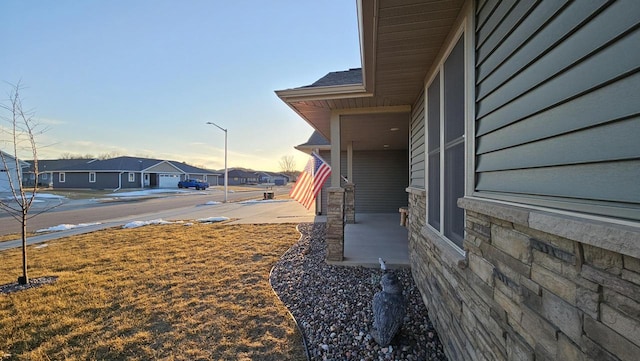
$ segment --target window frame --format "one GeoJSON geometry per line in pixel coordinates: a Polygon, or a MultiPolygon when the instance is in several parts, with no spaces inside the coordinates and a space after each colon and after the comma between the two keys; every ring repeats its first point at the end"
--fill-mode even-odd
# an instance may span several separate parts
{"type": "Polygon", "coordinates": [[[135,173],[133,172],[128,172],[128,182],[132,183],[135,182],[135,173]]]}
{"type": "Polygon", "coordinates": [[[64,172],[60,172],[59,174],[58,181],[60,183],[65,183],[66,179],[66,174],[64,172]]]}
{"type": "MultiPolygon", "coordinates": [[[[431,177],[429,156],[436,151],[429,151],[429,95],[429,88],[437,78],[439,82],[439,143],[438,147],[439,159],[438,169],[439,185],[439,224],[437,229],[429,223],[429,203],[431,196],[428,191],[425,208],[426,218],[424,234],[436,235],[451,249],[455,250],[455,254],[465,257],[467,253],[463,250],[465,229],[463,232],[463,237],[461,245],[456,243],[445,235],[445,201],[446,193],[443,184],[445,180],[445,164],[444,123],[445,117],[444,110],[444,65],[459,41],[463,41],[463,56],[464,82],[463,86],[464,98],[464,132],[462,139],[464,150],[464,170],[463,181],[464,197],[472,195],[474,190],[474,154],[475,144],[473,134],[475,134],[475,97],[474,80],[475,76],[474,57],[475,40],[474,35],[474,19],[473,12],[467,9],[455,32],[447,41],[446,49],[442,53],[436,64],[431,70],[424,86],[425,96],[424,102],[425,112],[425,170],[427,183],[425,188],[429,190],[429,181],[431,177]]],[[[463,224],[466,219],[466,212],[463,208],[463,224]]]]}
{"type": "Polygon", "coordinates": [[[95,183],[96,181],[96,173],[94,172],[89,172],[89,183],[95,183]]]}

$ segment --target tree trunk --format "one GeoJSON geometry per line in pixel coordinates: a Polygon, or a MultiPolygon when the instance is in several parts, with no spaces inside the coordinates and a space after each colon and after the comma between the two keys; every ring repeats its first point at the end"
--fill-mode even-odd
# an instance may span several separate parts
{"type": "Polygon", "coordinates": [[[18,278],[18,283],[22,284],[26,284],[29,282],[27,270],[27,216],[26,212],[23,212],[22,217],[22,253],[23,271],[23,275],[18,278]]]}

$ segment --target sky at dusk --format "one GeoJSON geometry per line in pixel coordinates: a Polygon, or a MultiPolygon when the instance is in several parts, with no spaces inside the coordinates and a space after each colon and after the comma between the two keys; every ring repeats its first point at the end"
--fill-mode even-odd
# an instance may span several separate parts
{"type": "MultiPolygon", "coordinates": [[[[228,130],[228,166],[278,171],[281,156],[294,155],[298,169],[303,169],[308,157],[292,147],[306,141],[313,129],[275,95],[274,91],[308,85],[329,72],[361,67],[355,0],[199,0],[123,0],[69,1],[3,0],[0,4],[0,99],[5,105],[13,83],[21,82],[24,87],[21,93],[24,106],[35,111],[35,119],[48,131],[37,137],[40,159],[57,159],[62,153],[99,155],[109,153],[174,160],[214,169],[224,168],[224,132],[205,122],[214,122],[228,130]]],[[[0,150],[7,147],[6,139],[0,138],[0,150]]]]}

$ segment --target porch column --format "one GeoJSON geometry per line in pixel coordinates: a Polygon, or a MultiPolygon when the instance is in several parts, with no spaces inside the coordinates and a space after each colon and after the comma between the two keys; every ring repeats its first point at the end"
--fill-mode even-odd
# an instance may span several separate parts
{"type": "Polygon", "coordinates": [[[355,185],[353,182],[353,142],[349,142],[347,145],[347,177],[348,181],[345,187],[345,222],[348,224],[355,224],[355,185]]]}
{"type": "Polygon", "coordinates": [[[344,186],[345,194],[345,205],[344,209],[345,215],[345,222],[348,224],[356,224],[355,215],[355,183],[349,182],[344,186]]]}
{"type": "Polygon", "coordinates": [[[335,112],[331,114],[330,125],[331,149],[331,166],[332,170],[331,175],[331,187],[340,187],[341,174],[341,163],[340,165],[341,152],[340,145],[341,147],[340,132],[340,115],[335,112]]]}
{"type": "Polygon", "coordinates": [[[326,233],[328,250],[327,253],[327,261],[342,261],[344,257],[344,206],[345,190],[340,187],[329,187],[328,192],[327,221],[326,220],[327,234],[326,233]]]}
{"type": "Polygon", "coordinates": [[[353,182],[354,181],[353,176],[353,142],[349,142],[347,146],[347,178],[349,182],[353,182]]]}

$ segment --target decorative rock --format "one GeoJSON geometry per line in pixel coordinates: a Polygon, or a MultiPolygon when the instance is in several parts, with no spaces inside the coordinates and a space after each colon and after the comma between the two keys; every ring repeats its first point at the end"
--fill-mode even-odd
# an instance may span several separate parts
{"type": "Polygon", "coordinates": [[[307,345],[310,357],[314,360],[387,360],[420,360],[441,361],[446,360],[441,343],[430,321],[420,293],[413,280],[410,268],[393,270],[401,286],[406,303],[406,316],[402,327],[394,340],[398,342],[387,348],[387,353],[382,353],[380,347],[373,339],[371,326],[373,318],[371,295],[376,292],[380,278],[380,270],[360,267],[348,267],[328,265],[325,260],[327,250],[324,224],[300,224],[298,228],[302,235],[299,241],[287,251],[273,268],[270,279],[273,289],[298,322],[307,345]],[[302,253],[306,248],[307,254],[302,253]]]}

